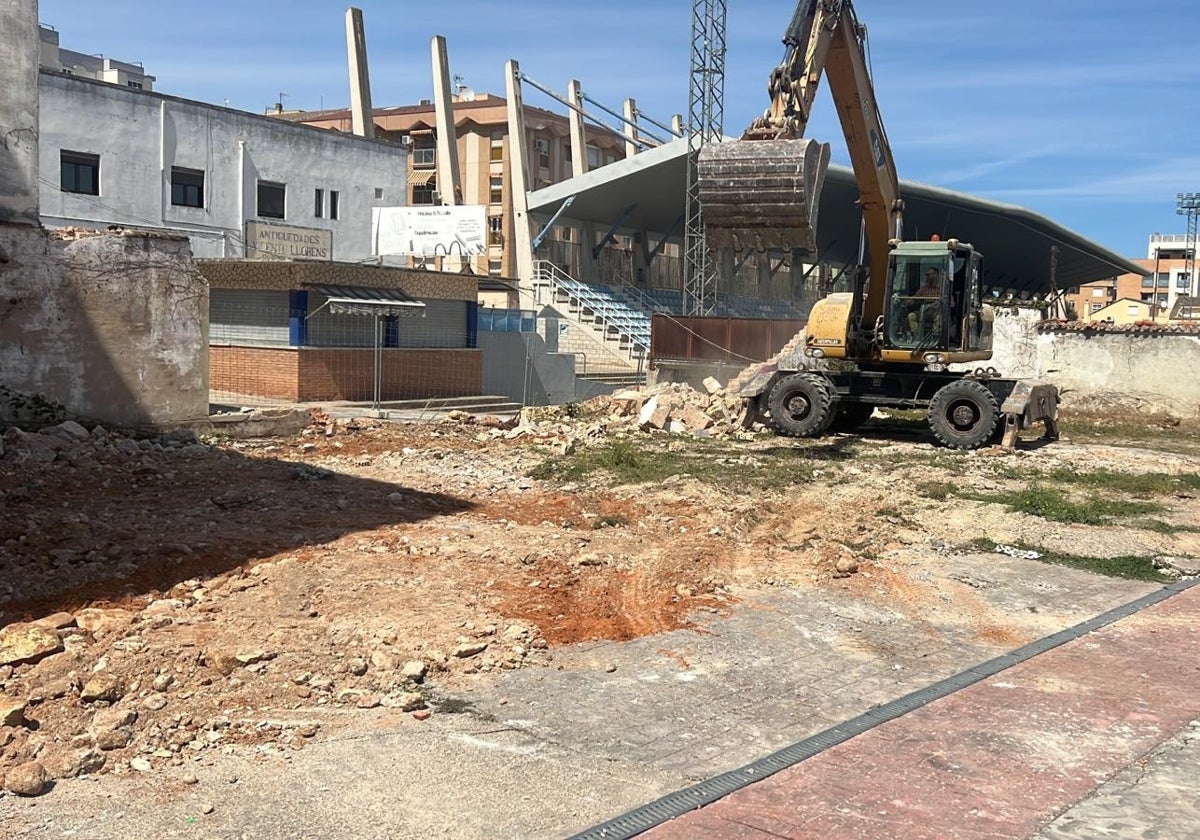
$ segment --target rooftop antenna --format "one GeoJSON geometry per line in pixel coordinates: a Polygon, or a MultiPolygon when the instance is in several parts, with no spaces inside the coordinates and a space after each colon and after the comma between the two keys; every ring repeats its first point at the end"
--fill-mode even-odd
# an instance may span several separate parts
{"type": "Polygon", "coordinates": [[[277,101],[274,106],[276,113],[283,113],[283,99],[290,95],[285,92],[279,92],[277,101]]]}

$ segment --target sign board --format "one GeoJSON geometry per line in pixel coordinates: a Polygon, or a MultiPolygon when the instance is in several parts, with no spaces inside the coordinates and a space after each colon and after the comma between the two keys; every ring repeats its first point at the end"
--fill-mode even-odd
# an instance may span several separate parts
{"type": "Polygon", "coordinates": [[[486,208],[481,205],[461,206],[418,206],[373,208],[373,239],[376,255],[457,256],[480,256],[487,253],[486,208]]]}
{"type": "Polygon", "coordinates": [[[332,231],[275,224],[258,221],[246,221],[246,257],[250,259],[281,260],[316,260],[329,261],[333,259],[332,240],[332,231]]]}

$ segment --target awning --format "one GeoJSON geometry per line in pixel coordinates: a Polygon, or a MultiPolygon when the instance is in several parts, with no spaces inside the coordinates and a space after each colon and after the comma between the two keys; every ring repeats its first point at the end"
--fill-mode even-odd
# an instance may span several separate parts
{"type": "Polygon", "coordinates": [[[399,317],[424,317],[425,303],[413,299],[400,289],[393,289],[347,286],[313,285],[311,290],[327,297],[325,305],[332,314],[345,315],[381,315],[399,317]]]}
{"type": "Polygon", "coordinates": [[[422,169],[420,170],[414,170],[409,173],[407,181],[408,185],[427,185],[436,179],[436,170],[430,169],[428,170],[422,169]]]}

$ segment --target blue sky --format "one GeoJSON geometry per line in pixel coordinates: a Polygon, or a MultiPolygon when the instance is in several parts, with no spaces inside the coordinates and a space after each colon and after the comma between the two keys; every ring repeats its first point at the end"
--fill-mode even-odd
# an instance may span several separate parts
{"type": "MultiPolygon", "coordinates": [[[[1183,233],[1185,221],[1175,213],[1176,193],[1200,190],[1200,5],[1193,0],[1009,0],[999,3],[934,0],[858,0],[858,16],[868,27],[878,97],[901,177],[1028,207],[1130,258],[1144,255],[1150,232],[1183,233]]],[[[588,95],[619,111],[625,97],[635,97],[642,112],[662,122],[687,110],[691,3],[687,0],[609,0],[588,4],[546,0],[410,2],[363,0],[375,106],[409,104],[432,95],[428,41],[436,33],[447,37],[452,70],[476,90],[503,94],[503,63],[514,57],[528,76],[560,92],[577,77],[588,95]]],[[[62,47],[143,63],[162,92],[262,113],[283,91],[288,108],[342,107],[349,101],[343,19],[348,0],[254,0],[237,4],[208,0],[40,0],[40,20],[60,31],[62,47]]],[[[780,39],[795,6],[790,0],[728,0],[725,132],[736,136],[766,107],[765,80],[782,55],[780,39]]],[[[807,134],[833,143],[835,162],[848,162],[827,91],[823,91],[807,134]]],[[[527,103],[560,109],[536,91],[526,90],[527,103]]]]}

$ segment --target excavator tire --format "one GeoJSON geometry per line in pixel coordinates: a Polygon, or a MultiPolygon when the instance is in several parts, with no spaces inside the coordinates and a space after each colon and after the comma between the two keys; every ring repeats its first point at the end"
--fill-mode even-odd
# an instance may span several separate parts
{"type": "Polygon", "coordinates": [[[819,436],[826,431],[836,414],[836,391],[827,379],[817,374],[798,373],[781,378],[771,390],[768,401],[771,423],[783,434],[793,437],[803,438],[819,436]]]}
{"type": "Polygon", "coordinates": [[[978,448],[992,439],[999,421],[999,407],[995,397],[987,387],[972,379],[960,379],[947,384],[934,394],[928,409],[928,420],[934,435],[941,444],[954,449],[969,450],[978,448]]]}
{"type": "Polygon", "coordinates": [[[736,250],[800,249],[814,254],[817,249],[816,229],[820,195],[830,156],[830,146],[808,139],[785,140],[744,140],[704,144],[698,156],[698,191],[703,214],[706,244],[710,249],[731,248],[736,250]]]}

